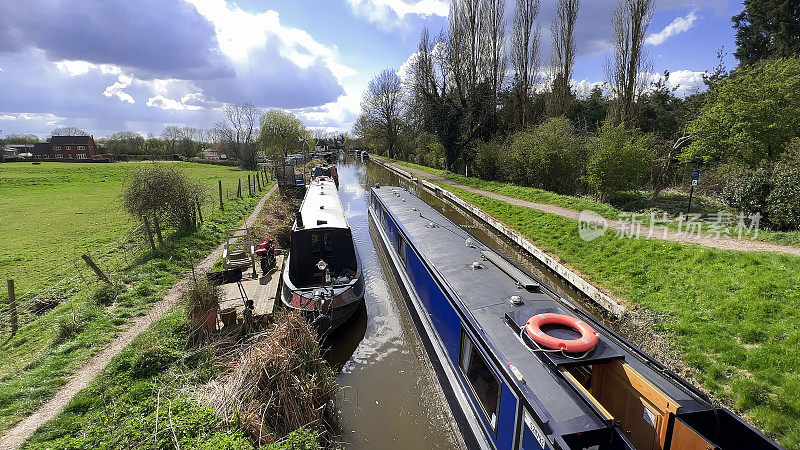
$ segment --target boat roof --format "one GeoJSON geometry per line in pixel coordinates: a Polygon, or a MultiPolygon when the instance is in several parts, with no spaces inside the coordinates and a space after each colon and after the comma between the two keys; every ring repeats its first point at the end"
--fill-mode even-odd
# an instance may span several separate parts
{"type": "MultiPolygon", "coordinates": [[[[315,179],[308,185],[307,190],[299,211],[302,217],[304,228],[302,229],[308,230],[324,228],[348,228],[348,226],[341,202],[338,194],[338,190],[334,182],[327,180],[315,179]]],[[[296,223],[295,221],[295,229],[297,229],[296,223]]]]}
{"type": "Polygon", "coordinates": [[[539,280],[515,266],[504,257],[452,222],[422,200],[400,187],[382,186],[372,190],[390,211],[397,223],[434,273],[450,290],[472,324],[474,332],[479,334],[497,360],[497,366],[508,372],[507,380],[514,384],[532,408],[539,404],[551,419],[550,426],[561,435],[609,427],[589,403],[568,383],[559,370],[560,366],[591,364],[619,357],[681,405],[681,413],[710,409],[710,405],[684,384],[661,374],[665,369],[637,348],[606,328],[591,315],[562,297],[539,280]],[[576,316],[591,324],[598,333],[600,342],[596,348],[583,359],[560,358],[551,353],[536,353],[523,339],[520,332],[527,319],[541,312],[555,312],[576,316]],[[541,284],[539,289],[524,290],[519,287],[519,272],[541,284]],[[510,362],[519,370],[527,382],[519,381],[506,366],[510,362]],[[519,270],[513,278],[508,267],[501,268],[502,260],[519,270]],[[516,306],[509,300],[514,295],[522,297],[523,306],[516,306]],[[470,238],[475,245],[469,247],[465,238],[470,238]],[[473,269],[474,261],[481,265],[482,269],[473,269]]]}

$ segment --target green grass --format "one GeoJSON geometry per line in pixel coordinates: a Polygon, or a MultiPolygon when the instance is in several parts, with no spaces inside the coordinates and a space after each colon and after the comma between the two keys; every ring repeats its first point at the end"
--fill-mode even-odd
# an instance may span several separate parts
{"type": "MultiPolygon", "coordinates": [[[[105,164],[89,163],[44,163],[37,165],[26,163],[12,163],[0,164],[0,268],[0,279],[14,278],[18,297],[47,288],[67,274],[75,271],[75,264],[84,265],[78,259],[84,252],[94,252],[106,255],[105,264],[114,267],[117,262],[124,262],[125,255],[118,248],[120,241],[139,224],[127,215],[121,206],[121,196],[126,180],[135,169],[150,162],[105,164]]],[[[209,195],[203,212],[209,216],[215,208],[218,180],[222,180],[224,189],[234,190],[240,177],[246,178],[248,173],[235,168],[184,162],[165,162],[183,169],[192,179],[205,187],[209,195]]],[[[7,299],[6,288],[0,289],[0,301],[4,306],[7,299]]]]}
{"type": "Polygon", "coordinates": [[[155,254],[143,254],[125,264],[115,278],[115,288],[107,288],[88,276],[85,281],[78,280],[65,286],[61,303],[52,311],[36,318],[22,326],[15,337],[0,341],[0,431],[5,429],[41,405],[67,380],[71,373],[112,340],[131,319],[145,313],[153,303],[161,299],[175,282],[195,263],[214,248],[223,238],[225,230],[238,225],[252,210],[259,199],[245,197],[244,199],[227,201],[226,210],[207,215],[205,223],[192,233],[176,233],[167,237],[164,248],[155,254]]]}
{"type": "MultiPolygon", "coordinates": [[[[139,448],[175,448],[176,441],[179,448],[230,449],[253,449],[253,445],[242,430],[236,427],[228,430],[221,427],[219,418],[214,411],[197,403],[190,394],[191,390],[204,384],[217,372],[211,360],[211,350],[188,347],[190,325],[187,321],[184,306],[174,308],[151,326],[119,355],[115,357],[103,373],[87,388],[76,395],[58,416],[41,427],[23,446],[27,449],[139,448]]],[[[312,431],[301,429],[290,434],[282,445],[271,445],[269,449],[318,449],[317,434],[312,431]]]]}
{"type": "MultiPolygon", "coordinates": [[[[532,202],[550,204],[578,211],[591,210],[608,219],[618,219],[622,216],[630,219],[630,213],[641,213],[647,215],[641,218],[643,225],[650,222],[649,213],[654,212],[658,218],[664,211],[671,217],[675,217],[685,212],[689,195],[681,192],[666,191],[653,201],[646,192],[627,192],[619,195],[608,204],[584,197],[564,195],[540,189],[464,176],[438,169],[398,160],[390,160],[396,164],[424,171],[462,185],[532,202]]],[[[695,196],[692,205],[692,213],[699,213],[705,216],[722,211],[732,214],[735,220],[737,214],[718,201],[708,197],[695,196]]],[[[800,246],[800,232],[778,232],[761,228],[756,239],[783,245],[800,246]]],[[[677,221],[666,224],[673,229],[678,229],[677,221]]],[[[729,228],[728,233],[733,236],[738,235],[736,230],[729,228]]]]}
{"type": "Polygon", "coordinates": [[[800,354],[797,350],[800,331],[800,258],[776,253],[751,253],[710,249],[694,245],[642,239],[617,239],[611,231],[591,242],[580,240],[576,221],[526,208],[515,206],[449,186],[444,187],[522,233],[534,244],[551,253],[598,285],[630,304],[641,306],[664,315],[658,331],[666,333],[681,351],[686,364],[696,370],[699,380],[708,391],[743,413],[788,448],[800,448],[800,354]]]}

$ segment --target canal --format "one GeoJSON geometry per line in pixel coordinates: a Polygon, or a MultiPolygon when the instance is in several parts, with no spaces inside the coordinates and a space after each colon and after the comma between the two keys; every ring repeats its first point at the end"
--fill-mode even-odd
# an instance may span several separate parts
{"type": "Polygon", "coordinates": [[[463,211],[374,163],[365,164],[351,158],[338,161],[340,197],[362,261],[366,285],[365,306],[354,318],[327,340],[326,358],[338,372],[340,392],[337,402],[341,444],[349,448],[365,449],[382,448],[453,448],[459,446],[458,433],[403,298],[389,270],[375,231],[370,223],[367,209],[369,190],[375,183],[405,187],[436,208],[451,220],[467,229],[474,235],[543,280],[567,298],[586,307],[580,296],[546,268],[522,252],[511,242],[463,211]]]}

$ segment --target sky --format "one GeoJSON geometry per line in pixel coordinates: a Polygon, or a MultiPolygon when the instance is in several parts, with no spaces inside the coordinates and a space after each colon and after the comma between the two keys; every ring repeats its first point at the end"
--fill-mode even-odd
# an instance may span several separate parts
{"type": "MultiPolygon", "coordinates": [[[[45,137],[57,126],[75,126],[100,137],[122,130],[159,135],[166,125],[209,128],[222,119],[221,109],[227,104],[250,102],[261,108],[279,108],[296,114],[309,128],[347,133],[358,116],[363,93],[370,79],[385,68],[400,69],[416,49],[423,27],[435,34],[446,26],[449,0],[0,0],[0,129],[3,134],[30,133],[45,137]]],[[[679,95],[687,95],[702,87],[702,73],[717,66],[717,50],[724,48],[727,68],[734,67],[734,35],[729,18],[741,10],[741,1],[722,0],[656,0],[656,10],[649,29],[646,48],[654,75],[668,70],[679,95]]],[[[579,95],[604,79],[604,63],[610,55],[611,21],[614,0],[582,0],[576,27],[577,56],[573,84],[579,95]]],[[[541,0],[542,62],[549,58],[551,40],[549,30],[557,0],[541,0]]],[[[507,0],[506,15],[509,30],[515,0],[507,0]]]]}

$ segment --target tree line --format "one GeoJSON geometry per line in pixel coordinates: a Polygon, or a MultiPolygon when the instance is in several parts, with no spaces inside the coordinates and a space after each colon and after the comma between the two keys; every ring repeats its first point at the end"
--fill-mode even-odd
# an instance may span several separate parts
{"type": "Polygon", "coordinates": [[[384,155],[489,180],[506,181],[568,194],[592,195],[607,201],[629,190],[645,191],[654,199],[665,189],[683,185],[692,169],[704,169],[704,189],[739,210],[762,213],[765,221],[779,228],[800,227],[800,219],[785,221],[793,213],[800,218],[800,177],[796,177],[794,201],[786,192],[770,196],[794,168],[800,142],[800,61],[800,8],[787,7],[779,0],[746,0],[743,11],[731,19],[736,33],[738,67],[729,71],[723,63],[724,50],[718,52],[719,65],[704,74],[705,89],[680,98],[669,82],[669,71],[656,76],[644,47],[654,10],[654,0],[616,0],[611,26],[612,51],[605,64],[605,81],[580,97],[571,84],[576,57],[576,26],[581,0],[557,0],[554,20],[548,25],[552,43],[548,58],[542,58],[539,0],[516,0],[510,12],[502,0],[452,0],[447,27],[435,34],[423,29],[417,49],[400,75],[393,69],[382,70],[367,86],[351,143],[384,155]],[[789,211],[776,212],[777,198],[788,199],[789,211]],[[763,181],[761,185],[737,185],[752,178],[763,181]]]}

